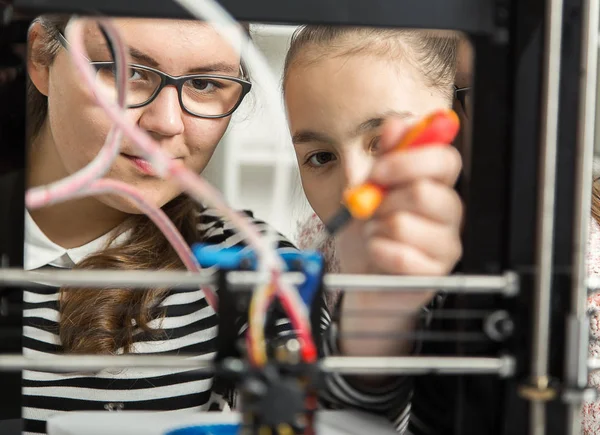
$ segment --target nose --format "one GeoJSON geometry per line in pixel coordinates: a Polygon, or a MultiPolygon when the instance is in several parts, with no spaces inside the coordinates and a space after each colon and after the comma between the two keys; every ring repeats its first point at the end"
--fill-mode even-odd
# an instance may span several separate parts
{"type": "Polygon", "coordinates": [[[177,89],[171,85],[163,88],[157,97],[148,105],[142,108],[143,111],[139,119],[139,126],[145,130],[160,136],[170,137],[182,134],[184,130],[183,115],[179,102],[177,89]]]}
{"type": "Polygon", "coordinates": [[[342,156],[342,173],[343,177],[342,184],[342,190],[345,190],[350,187],[356,186],[364,182],[368,178],[373,162],[373,156],[361,149],[353,149],[355,150],[350,150],[342,156]]]}

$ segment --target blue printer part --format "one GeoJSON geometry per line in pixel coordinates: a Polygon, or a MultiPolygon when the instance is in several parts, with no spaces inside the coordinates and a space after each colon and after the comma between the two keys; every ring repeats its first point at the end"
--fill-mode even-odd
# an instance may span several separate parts
{"type": "Polygon", "coordinates": [[[202,268],[218,267],[222,269],[232,270],[241,268],[243,266],[252,270],[256,270],[257,262],[256,256],[253,251],[246,248],[238,247],[221,248],[213,245],[199,244],[192,245],[192,251],[202,268]]]}
{"type": "MultiPolygon", "coordinates": [[[[192,250],[202,268],[217,267],[221,269],[234,270],[242,268],[252,270],[256,270],[257,266],[257,258],[255,252],[245,247],[240,247],[218,248],[213,245],[199,244],[192,245],[192,250]]],[[[298,287],[298,291],[305,304],[310,307],[319,288],[322,270],[324,266],[322,255],[317,252],[290,250],[280,251],[279,255],[285,263],[288,270],[297,270],[297,264],[301,264],[303,268],[299,271],[305,275],[305,281],[298,287]]]]}
{"type": "Polygon", "coordinates": [[[185,427],[169,431],[164,435],[238,435],[240,428],[240,424],[209,424],[205,425],[197,425],[185,427]]]}

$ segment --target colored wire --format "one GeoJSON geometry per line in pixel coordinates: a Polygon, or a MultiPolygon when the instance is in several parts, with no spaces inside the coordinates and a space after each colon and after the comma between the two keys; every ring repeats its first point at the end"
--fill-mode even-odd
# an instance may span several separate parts
{"type": "Polygon", "coordinates": [[[275,297],[279,298],[284,309],[290,318],[290,322],[296,333],[301,346],[301,356],[306,363],[313,363],[317,357],[317,350],[312,337],[308,311],[297,291],[274,274],[271,281],[254,294],[249,307],[249,323],[247,337],[247,344],[251,361],[254,365],[261,366],[265,364],[267,360],[266,340],[264,335],[267,315],[263,313],[262,308],[270,306],[275,297]]]}
{"type": "MultiPolygon", "coordinates": [[[[119,181],[108,179],[95,180],[85,191],[80,191],[71,197],[74,198],[104,194],[110,194],[119,196],[133,201],[139,210],[150,218],[154,224],[158,227],[168,241],[173,247],[184,265],[190,271],[197,272],[201,270],[199,263],[186,242],[180,233],[162,209],[157,207],[146,201],[141,193],[137,189],[130,185],[119,181]]],[[[218,299],[214,292],[208,287],[203,287],[202,289],[209,304],[216,312],[218,308],[218,299]]]]}
{"type": "MultiPolygon", "coordinates": [[[[109,132],[104,145],[94,159],[82,169],[62,179],[50,184],[29,189],[26,193],[26,206],[31,210],[43,207],[69,199],[74,193],[86,188],[91,183],[105,175],[115,159],[119,154],[122,137],[122,133],[119,127],[115,125],[109,132]]],[[[117,98],[118,105],[123,111],[125,108],[128,82],[126,66],[127,60],[124,50],[116,50],[115,54],[117,98]]],[[[98,23],[105,30],[104,34],[108,37],[111,47],[122,47],[123,43],[120,34],[116,32],[110,21],[103,20],[98,23]]]]}
{"type": "MultiPolygon", "coordinates": [[[[241,53],[245,63],[255,75],[264,78],[266,95],[273,119],[281,119],[282,125],[287,125],[287,121],[284,111],[277,110],[280,104],[281,96],[278,79],[274,76],[266,61],[260,52],[248,38],[239,25],[215,0],[174,0],[197,18],[213,24],[218,32],[235,48],[242,40],[245,51],[241,53]]],[[[307,356],[312,354],[315,347],[311,334],[309,317],[305,306],[299,297],[294,298],[295,290],[288,288],[279,279],[276,288],[285,310],[298,334],[302,339],[301,345],[308,348],[303,350],[307,356]]],[[[265,323],[269,305],[274,298],[270,297],[273,288],[267,286],[256,288],[253,296],[256,300],[253,306],[254,314],[249,316],[249,332],[253,324],[253,321],[265,323]]],[[[260,345],[257,344],[248,348],[258,349],[260,345]]],[[[272,280],[278,280],[277,273],[272,280]]],[[[273,204],[275,207],[284,205],[273,204]]]]}

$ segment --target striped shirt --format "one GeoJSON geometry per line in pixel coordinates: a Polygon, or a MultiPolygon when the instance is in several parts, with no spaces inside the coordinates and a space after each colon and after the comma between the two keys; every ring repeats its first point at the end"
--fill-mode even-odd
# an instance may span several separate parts
{"type": "MultiPolygon", "coordinates": [[[[174,413],[229,409],[227,401],[213,390],[213,376],[177,369],[128,369],[116,371],[105,370],[95,373],[75,373],[59,374],[36,371],[23,371],[23,414],[25,434],[45,434],[47,418],[67,411],[90,410],[151,410],[174,413]]],[[[133,346],[134,354],[185,355],[197,359],[211,359],[215,356],[218,319],[215,313],[207,303],[201,290],[171,291],[161,303],[165,317],[151,321],[149,326],[165,332],[158,337],[139,333],[133,346]]],[[[328,375],[322,397],[325,406],[335,408],[349,407],[384,414],[394,419],[399,429],[405,429],[408,421],[410,384],[404,377],[383,389],[370,391],[358,390],[339,375],[328,375]]],[[[47,286],[24,291],[24,354],[33,358],[63,352],[58,332],[59,313],[58,288],[47,286]]],[[[86,257],[105,246],[108,235],[79,248],[66,250],[50,241],[27,214],[26,220],[25,268],[29,270],[41,268],[70,268],[86,257]]],[[[209,209],[199,214],[199,227],[205,243],[226,247],[243,244],[243,239],[232,226],[209,209]]],[[[325,309],[321,318],[322,330],[327,332],[322,351],[323,355],[336,354],[335,329],[325,309]]],[[[292,248],[292,244],[279,235],[278,248],[292,248]]],[[[249,214],[249,218],[264,232],[269,228],[264,223],[257,221],[249,214]]],[[[289,323],[279,323],[279,334],[289,332],[289,323]]]]}

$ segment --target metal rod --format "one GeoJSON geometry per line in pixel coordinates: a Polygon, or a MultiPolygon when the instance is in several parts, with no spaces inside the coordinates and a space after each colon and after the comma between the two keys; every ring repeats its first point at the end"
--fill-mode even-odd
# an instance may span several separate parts
{"type": "Polygon", "coordinates": [[[589,370],[600,370],[600,358],[589,358],[587,362],[587,366],[589,370]]]}
{"type": "MultiPolygon", "coordinates": [[[[534,314],[531,373],[534,384],[548,376],[549,324],[552,274],[555,193],[556,189],[556,162],[558,139],[558,124],[561,58],[562,16],[563,0],[546,0],[544,65],[541,124],[537,219],[536,262],[536,271],[534,283],[534,314]]],[[[532,435],[544,435],[546,431],[545,403],[532,403],[530,418],[530,430],[532,435]]]]}
{"type": "Polygon", "coordinates": [[[530,424],[532,432],[531,431],[532,435],[541,435],[545,433],[546,419],[546,412],[545,403],[541,401],[532,401],[530,410],[531,408],[530,424]]]}
{"type": "Polygon", "coordinates": [[[578,316],[585,316],[587,308],[587,263],[586,259],[589,231],[592,190],[597,94],[598,68],[598,34],[600,26],[600,0],[583,0],[582,11],[582,47],[580,84],[579,88],[580,100],[578,115],[578,130],[576,162],[574,225],[573,250],[573,273],[571,303],[571,314],[578,316]]]}
{"type": "Polygon", "coordinates": [[[378,291],[385,290],[395,291],[399,290],[399,282],[407,291],[435,289],[450,292],[481,293],[503,293],[507,295],[517,294],[518,286],[516,275],[510,272],[499,276],[473,275],[456,275],[443,277],[395,276],[384,275],[375,277],[371,275],[353,275],[335,274],[325,275],[324,284],[329,288],[342,288],[347,291],[371,288],[378,291]]]}
{"type": "MultiPolygon", "coordinates": [[[[209,285],[215,283],[215,274],[210,272],[146,271],[84,270],[46,270],[26,271],[18,269],[0,269],[0,286],[49,285],[68,287],[105,288],[118,286],[123,288],[140,289],[163,287],[182,289],[193,289],[203,285],[209,285]]],[[[497,276],[475,276],[420,277],[380,275],[325,275],[325,286],[334,289],[344,288],[348,291],[368,290],[398,291],[405,289],[409,291],[425,291],[432,288],[443,289],[448,292],[483,293],[502,293],[513,296],[518,289],[517,281],[513,273],[497,276]]],[[[250,286],[267,282],[269,275],[261,272],[230,272],[228,279],[233,287],[250,286]]],[[[294,272],[284,274],[284,279],[294,285],[301,284],[304,278],[301,273],[294,272]]]]}
{"type": "Polygon", "coordinates": [[[593,292],[597,290],[600,290],[600,277],[591,277],[587,279],[587,287],[590,292],[593,292]]]}
{"type": "Polygon", "coordinates": [[[107,270],[44,270],[26,271],[19,269],[0,269],[0,285],[9,286],[22,286],[26,285],[74,287],[99,288],[115,287],[135,289],[142,289],[168,287],[182,289],[196,289],[202,285],[211,285],[214,281],[214,274],[205,272],[165,271],[129,271],[107,270]]]}
{"type": "Polygon", "coordinates": [[[586,387],[588,379],[588,365],[589,322],[586,314],[587,296],[587,250],[589,231],[592,190],[598,75],[598,34],[600,27],[600,0],[582,0],[582,29],[578,119],[576,159],[576,172],[574,187],[575,198],[573,240],[573,272],[570,313],[568,319],[565,352],[565,371],[566,389],[575,393],[564,397],[568,400],[567,419],[567,435],[575,435],[581,433],[581,413],[583,402],[583,394],[579,394],[586,387]]]}
{"type": "MultiPolygon", "coordinates": [[[[0,269],[0,285],[9,286],[18,286],[25,285],[75,287],[97,288],[118,287],[141,290],[165,287],[180,289],[196,289],[200,286],[215,284],[216,279],[215,272],[157,271],[152,270],[144,271],[106,270],[44,270],[26,271],[19,269],[0,269]]],[[[269,274],[250,272],[230,272],[234,275],[240,273],[244,275],[244,285],[254,285],[269,282],[269,274]]],[[[283,278],[290,284],[295,285],[301,284],[304,279],[303,274],[296,272],[286,273],[283,278]]]]}
{"type": "Polygon", "coordinates": [[[417,375],[432,374],[495,374],[505,377],[514,374],[514,361],[511,357],[493,358],[469,357],[424,357],[327,357],[321,363],[321,370],[328,372],[335,372],[345,374],[394,374],[401,373],[417,375]]]}
{"type": "MultiPolygon", "coordinates": [[[[453,374],[497,374],[501,376],[511,376],[514,371],[514,360],[510,357],[494,358],[462,357],[327,357],[319,362],[321,370],[325,372],[337,372],[345,374],[416,374],[438,373],[453,374]]],[[[148,368],[183,369],[198,370],[208,373],[215,371],[212,361],[172,356],[158,356],[136,355],[112,356],[73,355],[33,358],[20,355],[0,355],[0,371],[36,370],[40,371],[67,372],[81,371],[86,372],[99,371],[105,369],[148,368]]]]}
{"type": "Polygon", "coordinates": [[[193,369],[210,373],[214,371],[212,361],[173,356],[124,355],[115,356],[87,355],[46,356],[33,358],[20,355],[0,355],[0,371],[9,371],[32,370],[59,372],[71,372],[80,371],[89,372],[107,369],[124,369],[128,368],[145,369],[156,368],[173,369],[193,369]]]}

